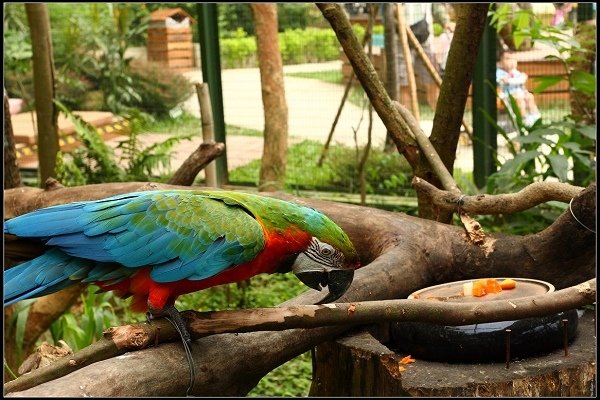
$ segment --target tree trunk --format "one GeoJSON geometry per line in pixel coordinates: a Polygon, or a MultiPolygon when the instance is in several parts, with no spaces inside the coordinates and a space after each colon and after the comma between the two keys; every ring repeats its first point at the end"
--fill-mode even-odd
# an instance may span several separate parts
{"type": "Polygon", "coordinates": [[[273,191],[283,189],[287,156],[288,120],[288,112],[285,95],[282,60],[279,46],[278,33],[277,8],[276,4],[250,4],[256,30],[257,48],[261,80],[262,96],[264,108],[265,123],[263,155],[259,179],[259,191],[273,191]]]}
{"type": "MultiPolygon", "coordinates": [[[[595,185],[591,185],[574,198],[572,205],[573,213],[579,217],[579,223],[568,210],[546,229],[536,234],[525,236],[488,235],[490,247],[480,247],[467,240],[461,228],[401,214],[357,206],[323,201],[300,199],[279,192],[272,195],[320,209],[341,226],[353,241],[365,266],[357,271],[354,283],[339,302],[350,302],[401,298],[418,289],[438,283],[489,276],[509,276],[540,279],[550,282],[560,289],[582,282],[595,276],[595,234],[583,228],[581,223],[591,226],[595,224],[595,185]]],[[[198,373],[195,394],[207,395],[245,395],[269,371],[320,343],[334,338],[349,329],[345,325],[320,328],[216,335],[194,341],[192,349],[198,373]]],[[[63,377],[15,394],[33,396],[154,396],[183,395],[188,385],[188,367],[180,343],[167,344],[96,363],[63,377]],[[156,368],[157,359],[162,368],[156,368]]],[[[163,188],[187,188],[153,183],[121,183],[94,185],[45,191],[32,188],[19,188],[5,191],[6,216],[10,217],[43,206],[87,199],[97,199],[120,193],[163,188]]],[[[322,297],[321,292],[309,291],[284,304],[312,304],[322,297]]]]}
{"type": "Polygon", "coordinates": [[[596,345],[593,312],[587,311],[579,322],[579,335],[568,348],[569,355],[565,357],[562,348],[544,355],[524,358],[506,368],[504,363],[474,364],[465,363],[453,364],[417,359],[415,363],[403,365],[399,362],[406,354],[393,351],[387,339],[379,340],[365,329],[317,346],[314,376],[309,396],[380,397],[416,396],[437,397],[531,397],[550,396],[557,397],[576,396],[587,397],[595,395],[596,367],[596,345]]]}
{"type": "MultiPolygon", "coordinates": [[[[382,5],[383,9],[384,37],[385,43],[384,49],[385,51],[386,67],[386,79],[385,86],[388,94],[392,100],[399,101],[399,95],[398,73],[397,62],[397,41],[394,16],[395,8],[392,3],[385,3],[382,5]]],[[[386,135],[385,146],[385,151],[391,151],[393,147],[393,141],[389,130],[386,135]]]]}
{"type": "Polygon", "coordinates": [[[59,150],[58,111],[54,103],[55,95],[54,70],[53,55],[50,26],[47,5],[43,3],[26,3],[25,7],[30,28],[33,54],[33,70],[34,92],[37,121],[37,138],[39,166],[40,187],[44,187],[46,179],[55,176],[56,157],[59,150]]]}
{"type": "MultiPolygon", "coordinates": [[[[452,173],[456,154],[462,121],[469,90],[471,84],[478,51],[486,20],[489,4],[454,4],[457,11],[457,23],[447,60],[446,67],[434,118],[432,131],[429,138],[447,169],[452,173]]],[[[418,195],[419,217],[437,220],[446,223],[451,223],[452,213],[437,210],[426,197],[418,195]]],[[[415,169],[415,175],[441,188],[441,184],[422,153],[418,164],[415,169]]]]}
{"type": "Polygon", "coordinates": [[[22,185],[21,182],[19,167],[17,161],[15,143],[10,111],[9,99],[6,90],[4,90],[4,135],[3,133],[4,141],[4,189],[14,188],[22,185]]]}

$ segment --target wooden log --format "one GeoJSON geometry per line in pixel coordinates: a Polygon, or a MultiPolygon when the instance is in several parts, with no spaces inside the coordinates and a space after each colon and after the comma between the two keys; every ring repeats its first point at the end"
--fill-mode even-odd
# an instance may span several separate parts
{"type": "Polygon", "coordinates": [[[579,332],[577,338],[569,345],[567,357],[562,348],[541,356],[531,357],[511,363],[507,370],[504,363],[476,364],[452,364],[420,360],[403,366],[399,361],[408,354],[395,352],[383,344],[364,328],[354,333],[317,346],[313,381],[309,396],[430,396],[443,397],[464,396],[511,396],[516,397],[561,396],[595,396],[596,368],[596,349],[594,312],[586,311],[579,321],[579,332]]]}

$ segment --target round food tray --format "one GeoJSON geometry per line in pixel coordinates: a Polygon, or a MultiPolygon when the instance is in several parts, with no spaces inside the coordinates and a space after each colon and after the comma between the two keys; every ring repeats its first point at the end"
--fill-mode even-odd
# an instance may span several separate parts
{"type": "MultiPolygon", "coordinates": [[[[503,362],[506,358],[506,329],[510,329],[510,359],[521,358],[549,352],[561,347],[564,343],[564,325],[563,320],[567,319],[567,329],[568,341],[573,340],[576,335],[578,322],[578,315],[575,309],[548,316],[527,318],[519,320],[452,326],[418,322],[396,322],[391,325],[392,346],[416,358],[438,361],[453,362],[503,362]]],[[[513,299],[550,293],[556,290],[552,284],[539,280],[520,278],[510,278],[517,282],[515,288],[479,297],[463,295],[463,283],[474,282],[479,279],[452,282],[421,289],[411,294],[407,298],[418,300],[456,302],[460,303],[492,301],[506,299],[513,299]]],[[[494,278],[499,282],[507,278],[494,278]]]]}

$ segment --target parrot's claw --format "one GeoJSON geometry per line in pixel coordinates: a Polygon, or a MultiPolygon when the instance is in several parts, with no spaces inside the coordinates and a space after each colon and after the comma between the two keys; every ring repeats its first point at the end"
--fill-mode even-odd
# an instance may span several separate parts
{"type": "Polygon", "coordinates": [[[149,323],[154,319],[162,317],[168,320],[174,327],[181,337],[184,348],[190,369],[190,384],[185,395],[189,396],[193,389],[195,382],[195,365],[190,347],[191,337],[187,328],[185,322],[181,316],[181,313],[176,309],[174,305],[169,305],[160,310],[151,310],[146,313],[146,317],[149,323]]]}

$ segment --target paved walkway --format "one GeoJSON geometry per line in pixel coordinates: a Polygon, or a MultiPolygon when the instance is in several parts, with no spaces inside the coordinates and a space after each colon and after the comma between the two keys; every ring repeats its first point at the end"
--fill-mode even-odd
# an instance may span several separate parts
{"type": "MultiPolygon", "coordinates": [[[[325,143],[342,98],[344,86],[329,83],[316,79],[293,77],[285,75],[284,79],[288,112],[290,141],[296,142],[305,139],[313,139],[325,143]]],[[[259,68],[222,70],[222,80],[224,115],[226,124],[255,129],[260,131],[264,130],[264,120],[259,68]]],[[[358,143],[362,145],[367,141],[368,119],[367,111],[347,101],[344,106],[334,133],[332,142],[351,146],[355,145],[355,130],[358,143]]],[[[262,155],[262,138],[247,137],[248,146],[240,153],[235,144],[245,140],[227,135],[228,166],[233,169],[240,163],[245,163],[253,159],[260,159],[262,155]]],[[[341,60],[332,62],[284,66],[284,73],[322,71],[334,70],[341,71],[341,60]]],[[[472,146],[459,146],[455,166],[464,170],[472,170],[472,146]]],[[[383,146],[387,130],[375,111],[372,133],[373,146],[383,146]]],[[[185,109],[196,116],[201,115],[195,94],[185,104],[185,109]]],[[[202,82],[202,72],[198,70],[184,74],[193,82],[202,82]]],[[[432,121],[423,120],[420,125],[427,134],[431,131],[432,121]]]]}

